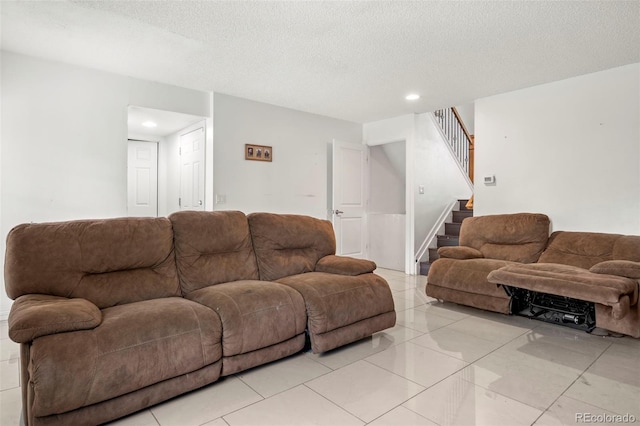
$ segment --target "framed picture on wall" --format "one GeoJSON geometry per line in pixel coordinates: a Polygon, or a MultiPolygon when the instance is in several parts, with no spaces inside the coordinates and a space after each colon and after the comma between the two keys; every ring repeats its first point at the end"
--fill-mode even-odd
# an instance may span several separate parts
{"type": "Polygon", "coordinates": [[[245,144],[245,159],[247,160],[262,161],[271,162],[273,157],[273,148],[270,146],[257,145],[249,144],[245,144]]]}

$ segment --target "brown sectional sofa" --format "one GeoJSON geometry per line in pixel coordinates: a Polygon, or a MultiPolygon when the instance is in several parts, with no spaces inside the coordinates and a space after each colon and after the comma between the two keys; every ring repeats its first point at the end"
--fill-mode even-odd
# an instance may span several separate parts
{"type": "Polygon", "coordinates": [[[507,314],[516,313],[553,322],[571,322],[586,329],[585,322],[593,320],[595,327],[640,338],[640,314],[638,299],[640,283],[640,236],[584,232],[555,231],[549,236],[549,218],[543,214],[519,213],[468,218],[463,221],[460,233],[460,247],[443,247],[438,250],[440,257],[430,268],[426,290],[427,295],[439,299],[507,314]]]}
{"type": "Polygon", "coordinates": [[[9,336],[21,345],[21,379],[23,398],[23,419],[26,425],[97,424],[106,422],[214,382],[222,377],[302,351],[307,335],[313,352],[324,352],[395,325],[394,304],[387,283],[374,273],[374,262],[335,256],[335,238],[329,222],[304,216],[258,213],[247,216],[240,212],[179,212],[167,218],[130,218],[19,225],[8,234],[5,262],[5,285],[8,296],[15,300],[9,316],[9,336]]]}

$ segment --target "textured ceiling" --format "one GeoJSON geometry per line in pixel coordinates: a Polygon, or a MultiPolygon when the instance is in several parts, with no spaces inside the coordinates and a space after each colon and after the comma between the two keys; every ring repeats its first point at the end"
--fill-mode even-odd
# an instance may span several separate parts
{"type": "Polygon", "coordinates": [[[223,93],[347,120],[364,122],[471,102],[475,99],[640,61],[640,1],[260,1],[1,1],[2,20],[2,49],[194,89],[223,93]],[[405,94],[419,92],[423,98],[415,102],[404,101],[405,94]]]}

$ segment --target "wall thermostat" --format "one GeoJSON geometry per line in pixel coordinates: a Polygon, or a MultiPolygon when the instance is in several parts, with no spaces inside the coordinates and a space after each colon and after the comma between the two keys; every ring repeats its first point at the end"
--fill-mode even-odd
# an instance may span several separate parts
{"type": "Polygon", "coordinates": [[[484,179],[484,184],[487,185],[492,185],[496,183],[496,180],[494,175],[490,176],[485,176],[484,179]]]}

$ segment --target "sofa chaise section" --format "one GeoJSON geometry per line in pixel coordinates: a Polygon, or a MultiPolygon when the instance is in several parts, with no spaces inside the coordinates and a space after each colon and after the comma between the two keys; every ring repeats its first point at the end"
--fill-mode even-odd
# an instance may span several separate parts
{"type": "Polygon", "coordinates": [[[252,213],[248,217],[260,279],[277,282],[294,289],[302,295],[306,304],[307,328],[312,352],[321,353],[358,340],[395,325],[396,315],[390,289],[387,282],[381,277],[373,273],[377,265],[370,261],[335,255],[336,245],[331,222],[306,216],[263,213],[252,213]]]}
{"type": "Polygon", "coordinates": [[[279,359],[301,351],[304,346],[306,317],[304,301],[300,293],[283,284],[260,280],[247,219],[244,213],[235,211],[203,212],[185,211],[172,214],[169,218],[173,224],[178,272],[184,297],[208,307],[219,316],[222,324],[222,375],[228,375],[279,359]]]}
{"type": "Polygon", "coordinates": [[[131,413],[217,380],[221,370],[221,325],[218,316],[208,308],[181,297],[174,257],[172,228],[168,219],[138,219],[129,218],[18,225],[8,234],[5,264],[5,284],[8,296],[15,299],[9,317],[9,336],[21,344],[21,367],[23,398],[23,419],[27,425],[72,424],[77,425],[102,423],[131,413]]]}
{"type": "Polygon", "coordinates": [[[552,295],[595,303],[595,326],[635,337],[640,337],[640,324],[638,312],[638,297],[640,278],[640,236],[629,236],[601,233],[556,231],[551,236],[547,247],[536,264],[518,265],[511,265],[492,272],[488,276],[488,280],[496,284],[527,290],[532,292],[552,295]]]}

